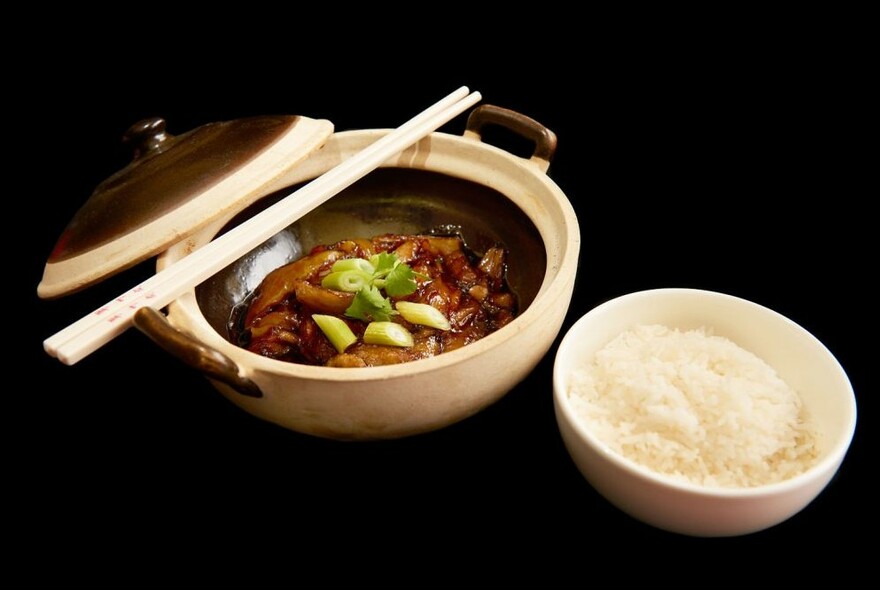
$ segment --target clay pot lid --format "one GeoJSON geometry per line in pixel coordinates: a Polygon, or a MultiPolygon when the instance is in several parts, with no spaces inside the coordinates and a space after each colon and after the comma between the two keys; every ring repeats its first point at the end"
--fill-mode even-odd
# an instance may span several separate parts
{"type": "Polygon", "coordinates": [[[122,139],[134,147],[134,159],[128,166],[101,183],[63,231],[48,259],[37,293],[42,298],[58,297],[83,289],[161,252],[232,210],[240,210],[272,190],[283,188],[272,184],[275,180],[324,143],[334,130],[331,122],[299,116],[260,116],[207,124],[175,137],[165,132],[165,120],[159,118],[147,119],[134,124],[122,139]]]}

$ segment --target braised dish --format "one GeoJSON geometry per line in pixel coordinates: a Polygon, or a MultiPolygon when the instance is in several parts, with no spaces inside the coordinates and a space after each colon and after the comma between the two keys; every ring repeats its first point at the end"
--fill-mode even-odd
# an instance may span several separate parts
{"type": "MultiPolygon", "coordinates": [[[[307,215],[263,245],[169,305],[167,318],[139,327],[158,342],[204,372],[225,397],[250,414],[297,431],[329,438],[353,440],[397,438],[434,430],[466,418],[494,403],[522,381],[546,354],[557,335],[569,305],[576,275],[580,240],[577,220],[566,195],[546,174],[554,142],[541,138],[531,159],[512,155],[479,140],[479,119],[469,118],[467,137],[433,133],[307,215]],[[507,250],[507,285],[516,296],[517,316],[503,327],[463,347],[417,361],[358,368],[339,368],[282,361],[253,353],[230,339],[228,326],[234,308],[246,300],[272,270],[309,254],[316,246],[332,244],[358,236],[413,235],[441,225],[458,226],[466,246],[483,255],[499,243],[507,250]]],[[[387,134],[382,130],[356,130],[333,134],[325,145],[267,187],[265,196],[248,208],[237,210],[170,248],[158,259],[160,269],[186,255],[260,207],[284,196],[387,134]]],[[[532,128],[551,138],[549,131],[533,124],[532,128]]],[[[519,118],[509,114],[500,124],[519,118]]]]}
{"type": "Polygon", "coordinates": [[[384,234],[368,239],[348,239],[313,248],[307,255],[270,272],[244,304],[235,309],[231,323],[231,338],[243,347],[262,356],[297,363],[335,367],[362,367],[394,364],[427,358],[471,344],[507,324],[516,316],[516,298],[506,284],[506,251],[500,246],[492,246],[480,258],[468,249],[460,236],[422,233],[413,235],[384,234]]]}

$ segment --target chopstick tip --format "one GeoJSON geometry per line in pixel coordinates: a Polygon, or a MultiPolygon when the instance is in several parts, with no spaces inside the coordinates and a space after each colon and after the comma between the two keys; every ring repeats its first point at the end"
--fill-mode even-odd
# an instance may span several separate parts
{"type": "Polygon", "coordinates": [[[46,353],[53,358],[57,358],[57,351],[55,347],[51,345],[48,339],[43,342],[43,347],[46,353]]]}

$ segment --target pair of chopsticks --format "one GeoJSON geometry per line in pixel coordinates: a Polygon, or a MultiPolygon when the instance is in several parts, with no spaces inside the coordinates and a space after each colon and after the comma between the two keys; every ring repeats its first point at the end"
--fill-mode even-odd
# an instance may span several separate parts
{"type": "Polygon", "coordinates": [[[48,354],[71,366],[109,342],[132,325],[132,319],[139,308],[147,306],[160,309],[256,247],[405,149],[477,103],[482,98],[478,92],[469,93],[468,88],[463,86],[353,156],[255,216],[161,271],[147,280],[45,340],[44,348],[48,354]]]}

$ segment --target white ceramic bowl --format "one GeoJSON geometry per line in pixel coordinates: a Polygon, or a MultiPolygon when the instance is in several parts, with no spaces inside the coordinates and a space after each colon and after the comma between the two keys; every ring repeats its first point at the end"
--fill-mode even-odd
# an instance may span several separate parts
{"type": "Polygon", "coordinates": [[[579,319],[565,335],[557,351],[553,376],[555,412],[562,438],[575,464],[592,486],[609,501],[631,516],[661,529],[696,536],[732,536],[755,532],[776,525],[799,512],[820,494],[840,467],[851,441],[856,423],[856,403],[852,387],[842,367],[828,349],[802,327],[772,310],[743,299],[714,292],[689,289],[659,289],[628,294],[599,305],[579,319]],[[640,324],[660,324],[685,330],[704,326],[764,359],[800,395],[819,432],[820,457],[805,473],[778,483],[749,488],[710,488],[674,480],[618,454],[598,439],[573,409],[568,392],[573,371],[591,361],[593,354],[620,333],[640,324]]]}

